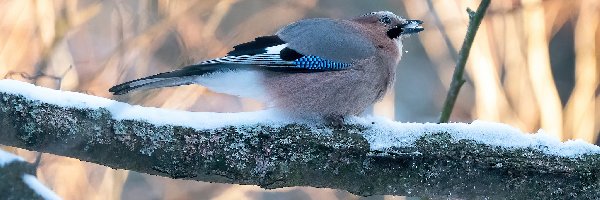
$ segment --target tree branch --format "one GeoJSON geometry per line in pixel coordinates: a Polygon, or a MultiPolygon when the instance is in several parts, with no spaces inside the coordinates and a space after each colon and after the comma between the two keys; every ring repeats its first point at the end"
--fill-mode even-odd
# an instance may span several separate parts
{"type": "Polygon", "coordinates": [[[467,8],[467,13],[469,17],[469,21],[466,34],[461,48],[459,52],[459,57],[455,67],[455,70],[452,77],[452,81],[445,100],[440,117],[438,123],[446,123],[448,122],[458,95],[462,86],[466,82],[463,78],[464,70],[466,65],[467,59],[470,53],[470,50],[480,24],[490,3],[490,0],[482,0],[476,12],[472,11],[471,9],[467,8]]]}
{"type": "MultiPolygon", "coordinates": [[[[107,166],[174,178],[189,179],[210,182],[257,185],[267,189],[294,186],[308,186],[341,189],[362,196],[382,194],[445,198],[477,198],[490,197],[515,199],[531,197],[566,198],[600,198],[600,151],[598,147],[588,144],[565,143],[551,144],[545,140],[520,134],[508,133],[513,129],[475,130],[479,136],[529,138],[532,144],[521,147],[505,147],[496,145],[503,139],[490,140],[490,144],[483,143],[474,136],[472,140],[458,129],[467,131],[478,124],[406,124],[368,120],[333,129],[325,126],[300,124],[276,125],[263,123],[230,125],[209,129],[197,129],[183,126],[154,124],[145,120],[114,119],[117,111],[102,107],[97,108],[65,105],[72,101],[81,106],[83,100],[71,97],[72,93],[50,90],[12,81],[0,81],[0,144],[71,157],[107,166]],[[63,104],[49,104],[44,97],[63,97],[63,104]],[[409,127],[423,127],[419,133],[409,127]]],[[[122,107],[123,113],[129,108],[122,107]]],[[[85,95],[89,99],[98,98],[85,95]]],[[[83,104],[91,105],[91,101],[83,104]]]]}
{"type": "Polygon", "coordinates": [[[46,188],[36,187],[37,185],[32,186],[33,182],[26,182],[26,176],[34,177],[36,173],[36,166],[30,163],[23,161],[21,158],[0,149],[0,199],[56,199],[51,197],[57,197],[55,193],[42,193],[50,190],[46,188]],[[43,198],[45,197],[49,197],[51,198],[43,198]]]}

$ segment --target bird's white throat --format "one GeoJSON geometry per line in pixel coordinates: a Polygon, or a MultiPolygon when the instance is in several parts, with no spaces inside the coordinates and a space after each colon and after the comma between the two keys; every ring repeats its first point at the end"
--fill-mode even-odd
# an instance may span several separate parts
{"type": "Polygon", "coordinates": [[[402,56],[403,52],[402,48],[403,50],[402,38],[400,37],[398,38],[393,39],[397,47],[398,51],[398,56],[396,61],[399,62],[399,61],[402,56]]]}

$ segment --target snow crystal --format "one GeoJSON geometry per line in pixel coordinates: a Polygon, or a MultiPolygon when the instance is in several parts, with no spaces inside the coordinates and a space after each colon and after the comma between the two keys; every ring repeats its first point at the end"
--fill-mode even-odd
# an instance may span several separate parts
{"type": "Polygon", "coordinates": [[[14,161],[25,161],[20,157],[15,155],[7,152],[0,149],[0,167],[2,167],[7,164],[14,161]]]}
{"type": "Polygon", "coordinates": [[[536,133],[532,134],[523,133],[518,129],[505,124],[478,120],[471,123],[444,123],[440,124],[434,123],[404,123],[394,122],[384,118],[378,117],[374,117],[360,118],[356,117],[348,120],[350,123],[361,124],[369,128],[363,135],[369,141],[372,150],[384,150],[394,147],[412,147],[418,139],[427,134],[447,132],[454,140],[471,140],[481,144],[486,144],[492,146],[507,148],[530,148],[537,149],[547,154],[565,157],[576,157],[587,154],[600,154],[600,147],[581,140],[570,140],[563,143],[557,138],[540,130],[536,133]]]}
{"type": "Polygon", "coordinates": [[[23,174],[22,179],[33,191],[39,195],[44,199],[49,200],[60,200],[61,198],[51,190],[38,181],[38,180],[35,176],[28,174],[23,174]]]}

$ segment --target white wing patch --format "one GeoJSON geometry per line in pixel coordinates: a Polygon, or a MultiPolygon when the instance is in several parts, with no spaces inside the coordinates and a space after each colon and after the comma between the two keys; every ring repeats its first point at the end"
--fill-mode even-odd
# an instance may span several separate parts
{"type": "Polygon", "coordinates": [[[267,51],[266,54],[278,54],[282,51],[281,50],[287,47],[287,44],[283,44],[279,45],[271,47],[267,47],[265,50],[267,51]]]}
{"type": "Polygon", "coordinates": [[[259,54],[253,55],[247,55],[227,56],[215,59],[204,61],[198,64],[210,64],[223,63],[240,64],[261,65],[265,66],[272,65],[284,66],[289,65],[294,65],[294,63],[290,61],[286,61],[281,59],[280,53],[283,49],[287,47],[287,44],[283,44],[279,45],[265,48],[266,53],[259,54]]]}

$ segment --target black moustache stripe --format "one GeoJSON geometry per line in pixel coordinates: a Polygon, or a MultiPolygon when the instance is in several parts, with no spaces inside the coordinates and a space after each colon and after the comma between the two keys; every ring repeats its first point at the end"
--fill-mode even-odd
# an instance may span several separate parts
{"type": "Polygon", "coordinates": [[[402,27],[398,26],[396,27],[391,29],[387,31],[387,36],[391,39],[398,38],[402,33],[403,32],[402,27]]]}

